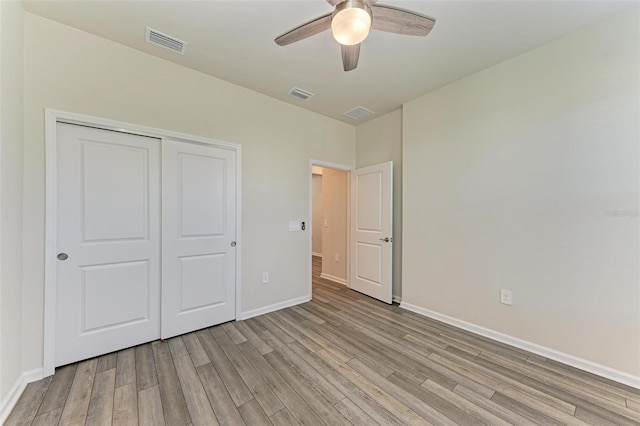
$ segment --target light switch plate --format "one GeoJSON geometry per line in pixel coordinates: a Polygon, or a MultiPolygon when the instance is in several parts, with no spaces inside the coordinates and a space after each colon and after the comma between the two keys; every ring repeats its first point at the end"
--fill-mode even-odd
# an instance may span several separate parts
{"type": "Polygon", "coordinates": [[[300,221],[296,220],[292,221],[289,221],[289,231],[300,231],[300,221]]]}

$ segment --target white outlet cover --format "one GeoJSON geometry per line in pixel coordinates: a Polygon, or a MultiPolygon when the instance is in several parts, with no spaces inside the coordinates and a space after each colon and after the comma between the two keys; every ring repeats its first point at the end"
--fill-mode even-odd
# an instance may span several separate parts
{"type": "Polygon", "coordinates": [[[508,305],[512,305],[512,294],[511,290],[501,289],[500,294],[500,303],[508,305]]]}

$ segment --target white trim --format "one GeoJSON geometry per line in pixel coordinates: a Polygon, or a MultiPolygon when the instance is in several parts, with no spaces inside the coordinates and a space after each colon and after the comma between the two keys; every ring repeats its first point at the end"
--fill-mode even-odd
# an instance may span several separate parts
{"type": "Polygon", "coordinates": [[[98,127],[104,129],[162,139],[171,138],[186,142],[196,142],[216,146],[223,149],[236,150],[240,148],[239,144],[217,140],[210,138],[146,126],[132,123],[124,122],[97,117],[53,109],[45,108],[45,115],[55,118],[54,125],[58,120],[67,123],[98,127]]]}
{"type": "Polygon", "coordinates": [[[57,115],[55,111],[45,110],[45,260],[44,289],[44,314],[43,337],[43,375],[46,377],[55,374],[55,323],[56,289],[56,265],[54,259],[56,254],[57,238],[57,158],[56,137],[57,115]]]}
{"type": "Polygon", "coordinates": [[[242,211],[242,193],[241,146],[236,144],[236,183],[237,187],[236,206],[236,283],[236,305],[235,314],[236,320],[241,316],[242,306],[241,300],[242,292],[242,270],[241,266],[242,252],[242,229],[241,225],[242,211]]]}
{"type": "MultiPolygon", "coordinates": [[[[309,162],[308,177],[309,181],[308,186],[309,219],[308,248],[308,265],[309,269],[308,280],[308,296],[310,301],[312,294],[312,254],[314,255],[312,248],[312,235],[313,231],[312,227],[313,217],[313,205],[312,201],[313,195],[313,168],[314,166],[339,170],[350,173],[354,168],[353,166],[340,164],[314,159],[310,159],[309,162]]],[[[347,270],[347,277],[350,273],[350,221],[349,219],[351,210],[350,201],[350,185],[347,185],[347,243],[347,251],[345,254],[347,270]]],[[[348,280],[343,284],[348,287],[348,280]]]]}
{"type": "Polygon", "coordinates": [[[318,257],[322,258],[322,253],[320,253],[312,252],[312,256],[318,257]]]}
{"type": "Polygon", "coordinates": [[[397,303],[401,303],[402,299],[402,297],[401,296],[393,295],[392,298],[392,302],[397,303]]]}
{"type": "Polygon", "coordinates": [[[549,348],[490,329],[452,317],[418,306],[403,302],[399,307],[485,337],[507,344],[562,363],[576,368],[614,381],[629,386],[640,389],[640,376],[636,376],[581,358],[549,348]]]}
{"type": "Polygon", "coordinates": [[[349,172],[354,169],[353,168],[352,166],[341,164],[324,161],[322,160],[310,159],[310,165],[324,168],[328,168],[347,172],[349,172]]]}
{"type": "Polygon", "coordinates": [[[235,316],[236,320],[241,314],[241,287],[242,283],[241,270],[241,220],[242,216],[241,205],[242,194],[241,189],[241,145],[193,135],[124,122],[46,108],[45,113],[45,268],[43,362],[42,376],[46,377],[55,374],[55,336],[56,274],[57,220],[56,216],[57,194],[57,123],[62,122],[96,127],[104,129],[157,138],[162,140],[170,138],[178,141],[211,145],[236,152],[236,182],[237,186],[236,211],[236,300],[235,316]]]}
{"type": "Polygon", "coordinates": [[[348,281],[344,278],[338,277],[331,275],[323,273],[321,273],[320,278],[326,279],[346,286],[348,285],[348,281]]]}
{"type": "Polygon", "coordinates": [[[297,298],[288,300],[263,307],[244,312],[241,315],[240,320],[244,320],[286,308],[300,304],[308,302],[311,300],[311,296],[304,296],[297,298]]]}
{"type": "Polygon", "coordinates": [[[27,385],[27,384],[43,379],[43,368],[38,368],[28,371],[22,372],[16,381],[0,404],[0,424],[4,424],[11,412],[22,395],[27,385]]]}

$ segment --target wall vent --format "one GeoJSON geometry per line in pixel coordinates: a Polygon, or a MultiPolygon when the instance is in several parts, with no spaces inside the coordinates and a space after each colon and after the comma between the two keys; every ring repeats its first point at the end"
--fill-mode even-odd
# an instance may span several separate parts
{"type": "Polygon", "coordinates": [[[163,33],[147,26],[146,31],[146,41],[148,42],[184,55],[186,48],[187,43],[172,36],[163,33]]]}
{"type": "Polygon", "coordinates": [[[355,120],[359,120],[370,115],[375,114],[371,111],[363,107],[359,106],[348,111],[343,113],[343,115],[344,115],[351,118],[355,120]]]}
{"type": "Polygon", "coordinates": [[[313,96],[314,94],[299,88],[295,87],[288,92],[289,95],[297,98],[302,100],[306,100],[313,96]]]}

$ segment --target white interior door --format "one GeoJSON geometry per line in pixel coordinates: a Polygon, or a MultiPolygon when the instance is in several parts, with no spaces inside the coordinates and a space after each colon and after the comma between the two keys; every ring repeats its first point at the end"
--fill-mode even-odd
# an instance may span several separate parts
{"type": "Polygon", "coordinates": [[[57,264],[55,366],[62,365],[160,338],[160,143],[158,139],[68,124],[57,123],[57,264]]]}
{"type": "Polygon", "coordinates": [[[204,145],[164,140],[162,165],[163,231],[162,339],[235,319],[235,280],[236,190],[235,151],[204,145]]]}
{"type": "Polygon", "coordinates": [[[350,285],[352,289],[358,291],[387,303],[392,303],[392,187],[392,161],[355,170],[351,172],[351,260],[350,285]]]}

